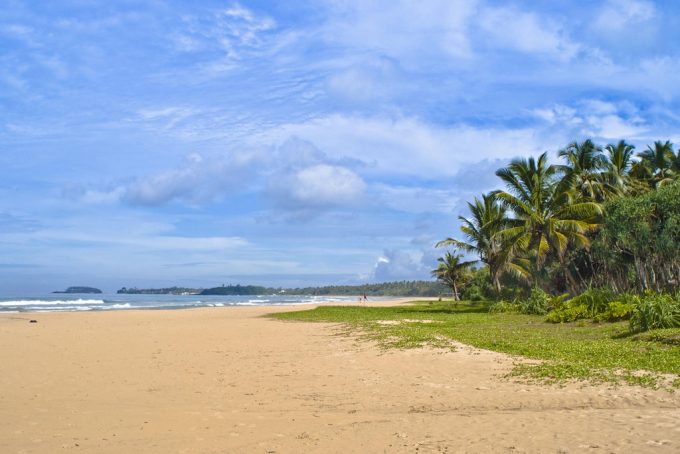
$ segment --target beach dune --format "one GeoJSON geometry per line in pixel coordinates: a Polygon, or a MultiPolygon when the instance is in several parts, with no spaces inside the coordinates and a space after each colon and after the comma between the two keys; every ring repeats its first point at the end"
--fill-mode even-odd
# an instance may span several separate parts
{"type": "Polygon", "coordinates": [[[0,314],[0,453],[100,452],[201,453],[259,452],[263,453],[340,452],[680,452],[680,395],[633,387],[585,386],[573,383],[563,387],[521,383],[501,377],[512,368],[512,357],[462,346],[451,352],[431,349],[381,351],[373,345],[342,334],[336,325],[277,321],[261,316],[267,313],[298,308],[253,307],[172,311],[130,311],[79,313],[0,314]]]}

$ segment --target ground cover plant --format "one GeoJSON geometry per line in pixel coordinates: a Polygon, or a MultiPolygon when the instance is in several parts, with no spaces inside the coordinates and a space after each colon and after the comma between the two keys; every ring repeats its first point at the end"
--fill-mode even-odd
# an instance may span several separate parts
{"type": "Polygon", "coordinates": [[[542,361],[530,364],[519,362],[511,374],[526,378],[550,381],[577,379],[669,387],[680,386],[680,328],[669,328],[636,334],[630,331],[628,322],[598,323],[582,320],[569,323],[547,323],[544,315],[528,315],[509,312],[489,313],[490,303],[462,302],[452,306],[445,302],[420,302],[410,306],[384,307],[336,306],[322,306],[312,310],[274,314],[277,319],[340,323],[349,330],[375,342],[385,348],[409,348],[428,346],[451,348],[451,340],[476,347],[542,361]]]}

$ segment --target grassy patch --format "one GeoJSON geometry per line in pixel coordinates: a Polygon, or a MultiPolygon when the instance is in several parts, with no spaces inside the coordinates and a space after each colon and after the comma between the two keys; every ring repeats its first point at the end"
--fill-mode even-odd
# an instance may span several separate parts
{"type": "Polygon", "coordinates": [[[582,321],[572,323],[554,324],[544,322],[544,316],[538,316],[502,313],[489,315],[487,303],[463,303],[453,306],[446,302],[441,303],[421,302],[412,306],[390,307],[323,306],[307,311],[280,313],[272,316],[282,320],[333,322],[342,323],[387,348],[409,348],[427,345],[446,347],[452,340],[481,348],[543,361],[538,364],[520,364],[515,369],[512,374],[547,381],[578,379],[612,382],[623,382],[654,387],[668,382],[668,376],[662,380],[663,374],[669,374],[677,387],[680,382],[680,329],[657,330],[634,336],[628,335],[628,322],[608,323],[594,323],[582,321]]]}

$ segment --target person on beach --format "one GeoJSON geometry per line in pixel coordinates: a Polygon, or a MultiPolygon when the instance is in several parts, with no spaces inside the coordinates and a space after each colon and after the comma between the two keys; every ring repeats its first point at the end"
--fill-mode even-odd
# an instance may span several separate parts
{"type": "Polygon", "coordinates": [[[366,302],[367,302],[367,297],[365,293],[363,295],[363,301],[366,302]]]}

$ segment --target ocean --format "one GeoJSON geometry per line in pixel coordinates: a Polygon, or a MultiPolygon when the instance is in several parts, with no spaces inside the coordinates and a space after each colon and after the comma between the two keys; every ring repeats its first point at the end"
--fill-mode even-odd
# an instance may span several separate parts
{"type": "MultiPolygon", "coordinates": [[[[204,307],[274,306],[282,306],[315,303],[339,303],[358,302],[358,296],[302,296],[277,294],[273,295],[225,296],[183,295],[143,295],[121,294],[47,294],[27,297],[0,298],[0,312],[58,312],[81,311],[99,311],[145,309],[184,309],[204,307]]],[[[387,300],[387,297],[374,297],[370,300],[387,300]]]]}

